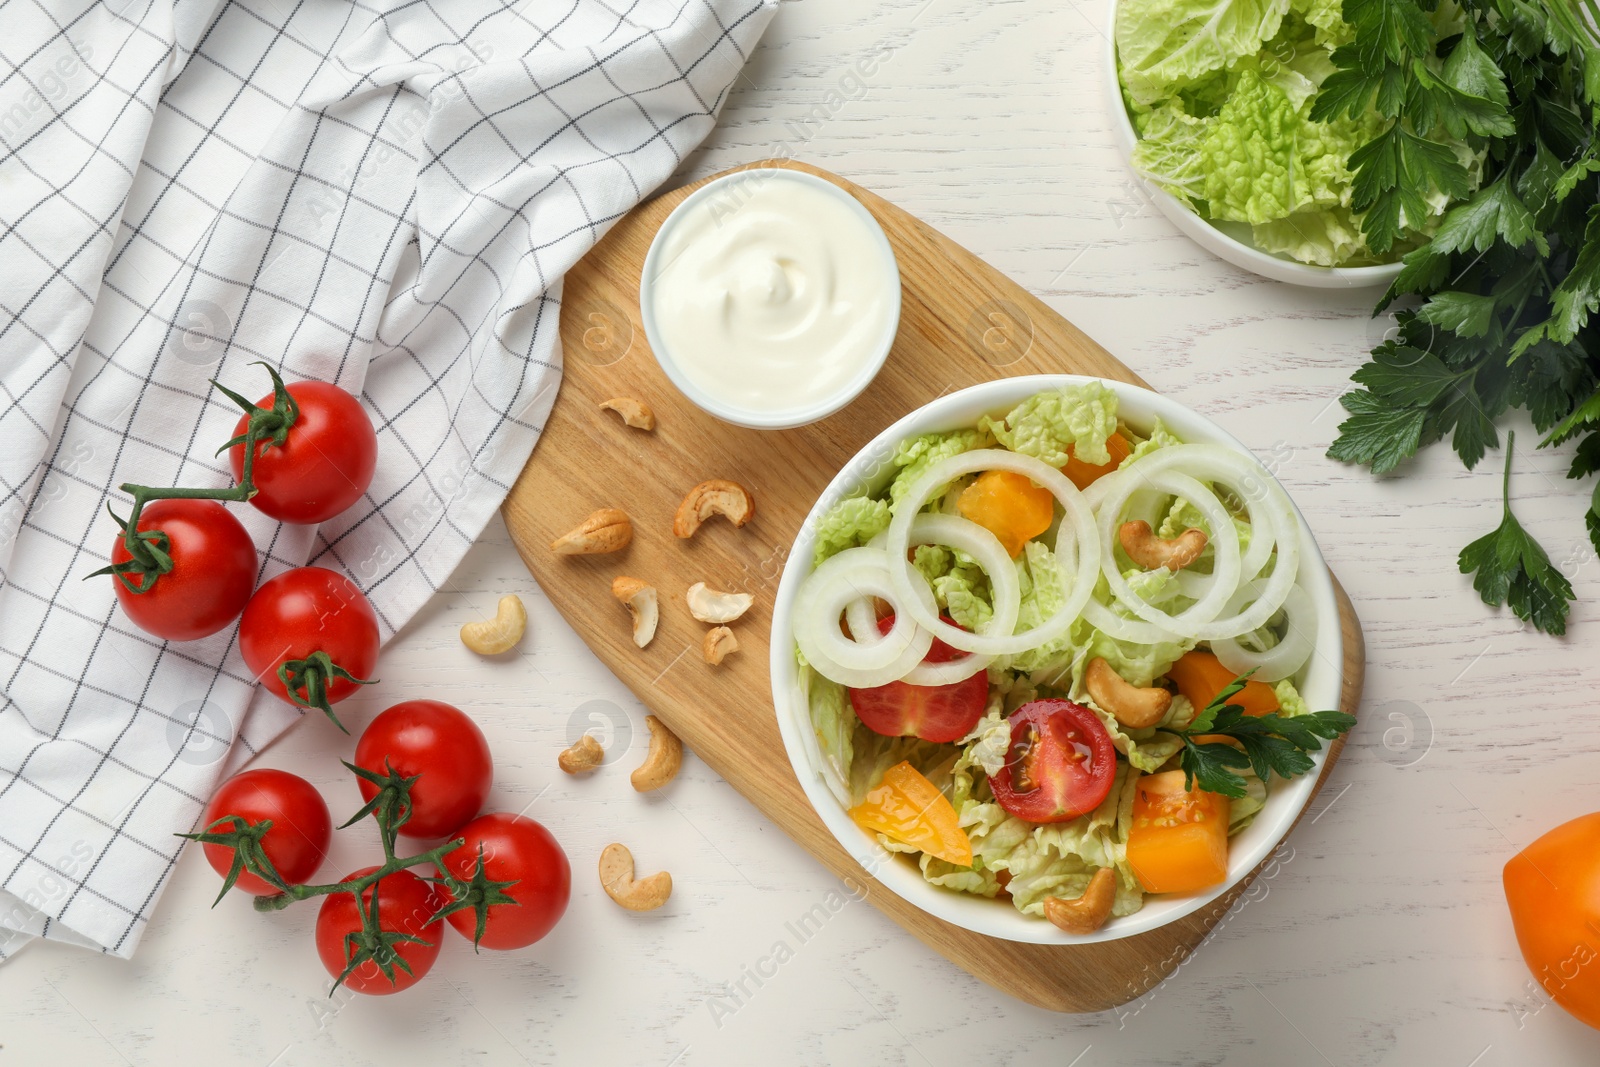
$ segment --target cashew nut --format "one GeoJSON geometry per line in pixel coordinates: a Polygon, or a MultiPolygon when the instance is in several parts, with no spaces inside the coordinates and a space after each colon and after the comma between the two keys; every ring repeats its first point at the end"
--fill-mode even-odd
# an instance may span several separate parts
{"type": "Polygon", "coordinates": [[[526,626],[526,611],[518,596],[510,593],[500,599],[495,619],[466,623],[459,629],[462,643],[471,650],[482,655],[495,655],[509,650],[523,638],[526,626]]]}
{"type": "Polygon", "coordinates": [[[725,624],[739,619],[753,605],[753,596],[745,593],[726,593],[712,590],[703,582],[698,582],[687,589],[686,598],[691,614],[699,621],[712,624],[725,624]]]}
{"type": "Polygon", "coordinates": [[[655,636],[659,616],[658,596],[655,588],[635,578],[620,575],[612,581],[612,595],[627,606],[633,619],[633,636],[636,647],[645,648],[655,636]]]}
{"type": "Polygon", "coordinates": [[[603,401],[599,405],[600,410],[610,410],[616,412],[627,426],[651,432],[656,427],[656,419],[650,407],[642,401],[631,397],[618,397],[603,401]]]}
{"type": "Polygon", "coordinates": [[[1096,705],[1116,718],[1123,725],[1135,729],[1155,726],[1163,720],[1171,705],[1172,693],[1161,687],[1141,688],[1133,686],[1124,679],[1101,657],[1090,661],[1085,676],[1085,686],[1096,705]]]}
{"type": "Polygon", "coordinates": [[[649,714],[645,720],[651,736],[647,759],[631,773],[630,781],[637,792],[646,792],[660,788],[672,780],[678,772],[682,761],[682,743],[658,717],[649,714]]]}
{"type": "Polygon", "coordinates": [[[672,891],[672,881],[669,872],[661,871],[642,879],[635,879],[635,865],[630,851],[620,843],[611,843],[604,848],[599,859],[599,877],[605,892],[617,903],[628,910],[642,912],[656,909],[665,904],[672,891]]]}
{"type": "Polygon", "coordinates": [[[577,742],[561,752],[558,758],[558,766],[565,773],[574,775],[595,769],[603,762],[604,749],[592,735],[585,733],[577,742]]]}
{"type": "Polygon", "coordinates": [[[750,521],[755,512],[755,503],[750,493],[736,482],[720,479],[713,479],[701,483],[690,490],[678,507],[673,522],[673,534],[680,538],[691,538],[703,522],[714,514],[722,514],[736,527],[741,527],[750,521]]]}
{"type": "Polygon", "coordinates": [[[1123,524],[1119,529],[1119,542],[1131,560],[1148,571],[1163,567],[1174,573],[1194,562],[1207,546],[1207,535],[1200,529],[1190,528],[1176,538],[1168,540],[1157,536],[1148,522],[1141,520],[1123,524]]]}
{"type": "Polygon", "coordinates": [[[718,626],[707,632],[703,641],[703,653],[705,661],[710,665],[717,666],[730,654],[738,650],[739,644],[732,630],[725,626],[718,626]]]}
{"type": "Polygon", "coordinates": [[[608,508],[595,511],[576,528],[552,542],[551,549],[558,554],[572,555],[608,553],[620,550],[630,544],[633,536],[633,528],[629,517],[620,510],[608,508]]]}
{"type": "Polygon", "coordinates": [[[1098,930],[1110,916],[1115,897],[1116,877],[1111,868],[1099,868],[1091,878],[1081,897],[1069,900],[1052,896],[1044,900],[1044,912],[1047,919],[1058,928],[1070,934],[1085,935],[1098,930]]]}

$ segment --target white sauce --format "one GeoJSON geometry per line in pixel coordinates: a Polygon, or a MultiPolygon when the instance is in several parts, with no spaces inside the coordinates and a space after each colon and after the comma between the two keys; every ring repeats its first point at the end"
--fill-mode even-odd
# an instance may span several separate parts
{"type": "Polygon", "coordinates": [[[669,358],[695,387],[725,406],[767,416],[802,411],[847,392],[867,364],[876,362],[898,306],[898,276],[880,230],[827,191],[779,170],[761,170],[682,210],[673,216],[657,250],[653,277],[647,280],[656,330],[669,358]]]}

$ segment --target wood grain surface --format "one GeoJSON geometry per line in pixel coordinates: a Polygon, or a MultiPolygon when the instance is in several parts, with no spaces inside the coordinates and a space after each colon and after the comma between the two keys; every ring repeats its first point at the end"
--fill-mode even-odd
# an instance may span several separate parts
{"type": "MultiPolygon", "coordinates": [[[[491,807],[533,815],[556,832],[573,863],[573,902],[557,931],[525,952],[475,954],[455,938],[417,992],[393,997],[332,999],[312,944],[315,906],[261,917],[239,893],[212,908],[220,881],[198,849],[184,851],[135,961],[116,961],[61,943],[38,943],[0,967],[0,1063],[183,1065],[203,1054],[210,1067],[386,1067],[395,1063],[620,1064],[672,1067],[813,1067],[818,1064],[924,1067],[1287,1067],[1594,1067],[1598,1036],[1547,999],[1520,956],[1505,907],[1500,869],[1513,853],[1556,824],[1595,810],[1600,748],[1600,571],[1581,518],[1590,485],[1566,479],[1575,446],[1530,447],[1541,437],[1523,414],[1496,420],[1518,434],[1512,485],[1517,516],[1578,590],[1567,639],[1551,639],[1484,605],[1455,564],[1460,548],[1501,521],[1500,451],[1469,472],[1442,442],[1383,479],[1327,458],[1353,372],[1395,320],[1371,315],[1378,293],[1307,290],[1263,280],[1215,259],[1178,232],[1149,202],[1112,145],[1102,65],[1109,4],[1030,0],[978,5],[938,0],[786,1],[723,106],[718,126],[664,189],[786,151],[849,177],[943,232],[1036,295],[1170,397],[1212,418],[1270,466],[1301,508],[1359,612],[1368,647],[1362,713],[1331,781],[1269,866],[1184,965],[1137,1000],[1097,1015],[1042,1011],[979,982],[853,896],[802,944],[791,925],[846,887],[702,761],[691,757],[670,789],[640,796],[626,774],[643,753],[645,708],[568,626],[530,576],[497,516],[447,584],[383,651],[381,680],[339,706],[354,733],[392,703],[426,695],[469,709],[489,737],[497,768],[491,807]],[[620,912],[594,878],[594,859],[610,840],[627,840],[643,868],[674,874],[673,900],[649,916],[620,912]],[[507,592],[527,603],[529,634],[517,651],[486,661],[460,646],[459,626],[491,617],[507,592]],[[553,759],[582,725],[606,732],[615,761],[583,780],[561,775],[553,759]]],[[[342,765],[355,743],[309,719],[255,761],[312,780],[341,819],[361,804],[342,765]]],[[[377,837],[356,827],[336,833],[327,878],[373,863],[377,837]]],[[[169,179],[144,172],[133,202],[146,203],[169,179]]]]}
{"type": "MultiPolygon", "coordinates": [[[[503,515],[519,552],[553,603],[601,659],[704,760],[847,884],[868,886],[867,899],[942,955],[995,987],[1038,1006],[1065,1012],[1101,1011],[1140,996],[1180,964],[1260,872],[1206,908],[1151,933],[1112,942],[1075,946],[1026,945],[989,938],[936,919],[880,886],[842,850],[811,808],[787,762],[773,713],[767,664],[773,595],[788,547],[822,488],[857,450],[894,420],[944,392],[1005,375],[1069,372],[1146,384],[1106,351],[1019,286],[925,224],[850,182],[801,163],[784,164],[835,181],[858,198],[883,225],[899,260],[904,292],[900,329],[888,363],[870,388],[841,414],[811,426],[780,432],[748,430],[720,422],[696,408],[670,385],[648,351],[637,309],[640,272],[650,242],[667,213],[703,181],[650,201],[621,221],[566,279],[561,330],[567,365],[565,381],[540,446],[506,501],[503,515]],[[741,650],[716,669],[700,659],[705,626],[689,616],[682,594],[695,581],[756,594],[755,608],[735,625],[741,650]],[[689,542],[671,535],[671,517],[681,497],[696,483],[711,477],[734,479],[755,493],[757,517],[741,530],[714,518],[689,542]],[[548,544],[602,506],[623,509],[634,519],[635,541],[623,552],[594,556],[557,556],[548,544]],[[647,650],[634,647],[626,611],[608,593],[613,577],[626,574],[658,586],[661,599],[661,628],[647,650]],[[652,434],[628,428],[598,404],[618,395],[641,398],[655,410],[660,424],[652,434]]],[[[1355,714],[1361,690],[1365,647],[1354,611],[1340,589],[1345,648],[1343,709],[1355,714]]],[[[1341,745],[1335,745],[1321,778],[1333,769],[1341,745]]]]}

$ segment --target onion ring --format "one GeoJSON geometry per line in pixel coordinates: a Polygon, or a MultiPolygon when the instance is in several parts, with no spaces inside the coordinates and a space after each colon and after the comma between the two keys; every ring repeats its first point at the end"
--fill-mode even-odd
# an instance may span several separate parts
{"type": "Polygon", "coordinates": [[[1155,609],[1134,594],[1111,559],[1101,564],[1115,599],[1142,620],[1191,640],[1214,640],[1235,637],[1261,626],[1280,609],[1297,576],[1299,557],[1299,523],[1283,491],[1252,458],[1219,445],[1176,445],[1152,453],[1117,473],[1117,483],[1106,490],[1100,504],[1099,524],[1102,537],[1108,544],[1117,518],[1133,491],[1145,485],[1160,485],[1201,507],[1213,525],[1213,543],[1218,545],[1217,574],[1206,586],[1206,598],[1221,593],[1224,603],[1248,580],[1254,579],[1276,548],[1278,559],[1257,600],[1241,612],[1220,619],[1199,609],[1199,603],[1177,617],[1155,609]],[[1223,523],[1192,494],[1198,488],[1208,501],[1216,501],[1215,494],[1195,484],[1194,478],[1205,478],[1232,487],[1249,510],[1252,528],[1251,544],[1242,558],[1237,557],[1237,534],[1230,515],[1223,523]],[[1238,558],[1237,573],[1226,558],[1238,558]],[[1235,551],[1229,554],[1224,546],[1231,541],[1235,551]]]}
{"type": "MultiPolygon", "coordinates": [[[[1254,680],[1274,682],[1289,678],[1307,661],[1314,650],[1317,618],[1315,608],[1310,596],[1299,584],[1291,586],[1282,607],[1286,617],[1286,631],[1282,640],[1266,652],[1257,652],[1244,648],[1236,638],[1222,638],[1211,641],[1211,650],[1227,669],[1238,676],[1252,670],[1254,680]]],[[[1249,591],[1259,594],[1266,581],[1259,579],[1249,584],[1249,591]]]]}
{"type": "Polygon", "coordinates": [[[1059,471],[1030,456],[996,449],[980,449],[952,456],[933,465],[900,500],[888,532],[887,550],[891,580],[900,600],[907,603],[917,623],[953,649],[989,655],[1009,655],[1031,650],[1060,637],[1080,615],[1092,596],[1102,553],[1092,514],[1076,486],[1059,471]],[[912,526],[920,510],[936,490],[962,475],[989,470],[1004,470],[1023,475],[1052,493],[1067,514],[1059,526],[1056,548],[1057,559],[1074,576],[1070,590],[1066,590],[1062,605],[1050,618],[1022,633],[971,633],[942,622],[916,591],[927,584],[908,559],[912,526]]]}
{"type": "MultiPolygon", "coordinates": [[[[937,514],[917,516],[910,528],[910,545],[935,544],[956,548],[972,556],[990,577],[993,617],[976,632],[984,634],[1009,634],[1013,632],[1020,612],[1020,583],[1014,563],[993,532],[962,517],[937,514]]],[[[920,663],[902,679],[910,685],[944,685],[962,681],[987,668],[995,656],[969,653],[963,657],[942,663],[920,663]]]]}
{"type": "Polygon", "coordinates": [[[1102,545],[1102,567],[1114,599],[1144,621],[1184,638],[1196,638],[1195,630],[1220,615],[1239,587],[1242,567],[1238,535],[1231,516],[1216,495],[1188,474],[1169,469],[1141,472],[1137,477],[1130,475],[1127,489],[1112,491],[1099,513],[1098,522],[1102,545]],[[1215,533],[1210,542],[1214,552],[1213,574],[1202,598],[1175,616],[1152,606],[1135,594],[1118,567],[1112,547],[1117,542],[1121,507],[1136,485],[1151,486],[1181,497],[1200,510],[1215,533]]]}
{"type": "MultiPolygon", "coordinates": [[[[869,688],[900,679],[920,662],[931,646],[932,636],[916,624],[914,613],[903,611],[895,602],[900,599],[891,582],[887,556],[880,549],[860,548],[846,550],[828,559],[808,576],[795,599],[795,640],[806,660],[826,678],[850,687],[869,688]],[[840,614],[859,602],[877,595],[896,605],[896,622],[889,632],[868,643],[848,640],[839,627],[840,614]]],[[[936,607],[930,588],[919,591],[929,606],[936,607]]]]}
{"type": "MultiPolygon", "coordinates": [[[[956,548],[972,556],[988,574],[1000,574],[999,584],[1011,583],[1011,591],[995,591],[991,619],[979,632],[1013,631],[1020,606],[1020,588],[1009,556],[992,532],[961,517],[942,515],[919,515],[911,527],[911,545],[940,544],[956,548]]],[[[994,660],[993,656],[968,654],[942,663],[919,663],[899,680],[911,685],[936,686],[960,682],[985,669],[994,660]]],[[[845,613],[851,634],[860,643],[869,644],[882,639],[871,599],[863,598],[847,606],[845,613]]],[[[888,565],[886,530],[870,542],[868,547],[884,553],[884,565],[888,565]]]]}

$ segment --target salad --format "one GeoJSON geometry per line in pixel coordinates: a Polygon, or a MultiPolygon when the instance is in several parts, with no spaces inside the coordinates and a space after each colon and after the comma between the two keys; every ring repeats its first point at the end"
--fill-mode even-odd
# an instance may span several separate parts
{"type": "Polygon", "coordinates": [[[1117,395],[1103,383],[1091,381],[1042,392],[971,427],[902,440],[885,463],[888,479],[839,501],[817,519],[813,569],[796,591],[793,622],[802,687],[824,763],[854,820],[891,852],[909,854],[930,884],[1008,902],[1076,934],[1139,910],[1147,893],[1191,893],[1226,880],[1229,841],[1260,812],[1273,781],[1312,769],[1311,753],[1354,723],[1348,714],[1309,711],[1295,684],[1314,648],[1316,618],[1310,598],[1299,584],[1299,521],[1281,488],[1248,456],[1220,445],[1184,443],[1159,420],[1141,432],[1119,419],[1117,395]]]}

